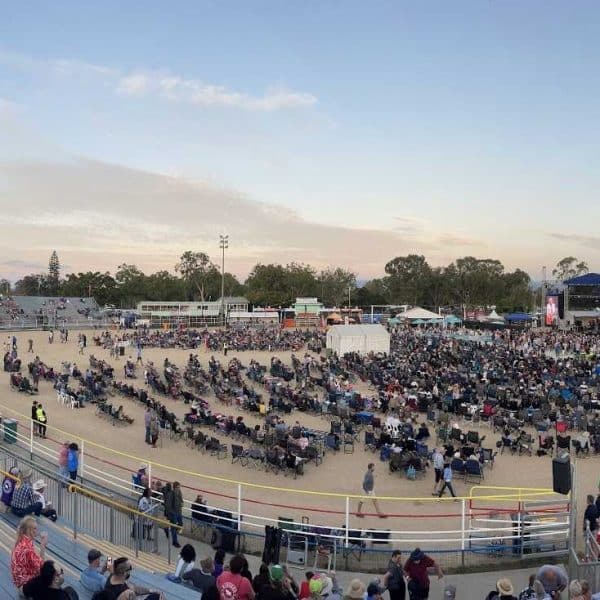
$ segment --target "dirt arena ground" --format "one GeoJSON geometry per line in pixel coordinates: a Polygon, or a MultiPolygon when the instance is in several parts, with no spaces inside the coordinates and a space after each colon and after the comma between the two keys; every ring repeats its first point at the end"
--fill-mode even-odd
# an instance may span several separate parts
{"type": "MultiPolygon", "coordinates": [[[[396,530],[438,530],[456,528],[460,518],[460,506],[450,501],[439,502],[431,499],[433,471],[424,479],[413,481],[389,472],[386,464],[379,462],[378,455],[363,450],[362,440],[353,454],[327,453],[322,466],[308,465],[304,476],[296,480],[231,463],[230,458],[220,460],[187,447],[184,441],[165,439],[162,448],[151,449],[144,442],[144,408],[138,403],[116,394],[112,404],[123,404],[125,412],[136,420],[132,425],[116,427],[96,415],[93,405],[75,411],[57,403],[56,394],[49,383],[42,381],[37,399],[44,404],[50,425],[85,439],[137,458],[116,454],[98,447],[85,446],[85,462],[129,480],[131,474],[91,458],[104,459],[135,472],[141,462],[151,461],[190,472],[174,472],[160,466],[152,466],[152,478],[179,480],[184,487],[184,497],[194,499],[196,489],[204,490],[209,503],[235,509],[237,502],[215,494],[237,496],[237,485],[192,475],[191,473],[296,490],[288,492],[278,490],[243,487],[243,511],[268,516],[309,516],[311,522],[340,526],[344,520],[345,498],[302,494],[298,490],[360,495],[363,474],[369,461],[377,463],[375,489],[378,496],[406,497],[411,500],[381,500],[382,511],[394,515],[409,515],[413,518],[391,517],[385,521],[385,528],[396,530]],[[452,513],[456,516],[431,519],[421,517],[452,513]],[[254,501],[269,503],[259,508],[254,501]]],[[[74,361],[84,371],[91,353],[115,366],[116,380],[122,380],[124,359],[110,359],[107,351],[93,345],[92,338],[95,332],[87,330],[88,346],[84,356],[78,355],[77,332],[71,331],[68,344],[49,344],[45,332],[17,333],[18,345],[24,366],[36,355],[58,371],[62,361],[74,361]],[[34,339],[34,354],[26,354],[28,338],[34,339]]],[[[484,486],[498,486],[548,488],[552,486],[551,458],[505,455],[497,456],[495,468],[486,471],[484,486]]],[[[599,458],[577,460],[577,494],[579,507],[585,506],[585,494],[597,492],[599,458]]],[[[1,404],[29,415],[33,397],[10,391],[8,373],[4,375],[1,404]]],[[[183,371],[189,352],[184,350],[149,349],[143,350],[143,361],[151,360],[159,367],[166,356],[183,371]]],[[[267,352],[244,352],[237,354],[230,351],[227,358],[214,353],[223,364],[236,355],[245,366],[253,358],[267,365],[272,354],[267,352]]],[[[324,418],[302,413],[294,413],[287,418],[318,429],[329,429],[329,423],[324,418]]],[[[372,515],[364,519],[351,516],[350,527],[382,527],[383,521],[372,515]]],[[[160,397],[161,401],[180,417],[188,408],[182,402],[160,397]]],[[[213,412],[237,413],[237,408],[221,406],[214,397],[208,396],[213,412]]],[[[498,437],[484,424],[479,430],[487,435],[486,446],[493,447],[498,437]]],[[[457,495],[468,495],[471,486],[455,479],[454,485],[457,495]]],[[[260,421],[252,413],[242,412],[247,423],[253,425],[260,421]]],[[[205,366],[211,355],[202,350],[197,353],[205,366]]],[[[136,380],[128,380],[135,386],[144,385],[141,372],[136,380]]],[[[290,353],[279,353],[280,358],[290,364],[290,353]]],[[[61,440],[65,437],[50,430],[52,437],[61,440]]],[[[350,509],[355,510],[357,500],[351,499],[350,509]]],[[[12,416],[6,409],[0,408],[4,417],[12,416]]],[[[364,510],[373,512],[372,505],[367,504],[364,510]]]]}

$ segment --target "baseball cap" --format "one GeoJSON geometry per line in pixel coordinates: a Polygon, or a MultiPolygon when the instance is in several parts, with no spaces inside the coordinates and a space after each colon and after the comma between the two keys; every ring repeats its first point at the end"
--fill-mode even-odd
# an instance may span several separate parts
{"type": "Polygon", "coordinates": [[[280,564],[276,564],[271,567],[270,571],[271,579],[274,581],[280,581],[282,580],[284,575],[284,571],[280,564]]]}
{"type": "Polygon", "coordinates": [[[102,554],[99,550],[95,549],[91,549],[88,553],[88,562],[91,562],[101,557],[103,555],[102,554]]]}

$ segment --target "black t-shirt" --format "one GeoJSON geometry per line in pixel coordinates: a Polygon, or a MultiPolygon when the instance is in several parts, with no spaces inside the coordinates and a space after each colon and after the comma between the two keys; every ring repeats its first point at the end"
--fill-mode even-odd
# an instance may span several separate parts
{"type": "Polygon", "coordinates": [[[591,504],[587,506],[584,515],[584,527],[585,525],[585,520],[589,521],[589,526],[591,531],[596,531],[598,528],[598,510],[595,504],[591,504]]]}
{"type": "Polygon", "coordinates": [[[258,593],[257,598],[260,600],[293,600],[294,597],[287,589],[280,586],[276,586],[271,584],[266,584],[268,585],[263,585],[258,593]]]}
{"type": "Polygon", "coordinates": [[[23,590],[24,595],[32,600],[70,600],[70,597],[64,589],[54,589],[43,586],[37,577],[35,577],[26,584],[24,585],[23,590]]]}

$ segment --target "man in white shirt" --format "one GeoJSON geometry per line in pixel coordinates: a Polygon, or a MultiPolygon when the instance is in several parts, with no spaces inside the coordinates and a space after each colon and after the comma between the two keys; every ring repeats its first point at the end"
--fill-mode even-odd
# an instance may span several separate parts
{"type": "Polygon", "coordinates": [[[444,458],[439,448],[435,448],[433,452],[432,460],[433,462],[435,477],[434,485],[432,495],[436,496],[439,492],[438,488],[442,479],[444,464],[444,458]]]}

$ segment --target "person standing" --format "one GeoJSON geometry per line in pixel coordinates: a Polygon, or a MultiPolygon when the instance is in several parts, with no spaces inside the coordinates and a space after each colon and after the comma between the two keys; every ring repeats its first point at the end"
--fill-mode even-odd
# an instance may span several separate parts
{"type": "Polygon", "coordinates": [[[452,484],[452,471],[450,463],[446,463],[443,470],[443,483],[438,494],[438,497],[442,497],[446,488],[450,491],[452,497],[456,497],[452,484]]]}
{"type": "Polygon", "coordinates": [[[152,417],[152,409],[148,406],[144,414],[145,432],[145,444],[151,444],[151,435],[150,428],[152,417]]]}
{"type": "Polygon", "coordinates": [[[69,476],[68,467],[69,442],[66,441],[62,443],[61,448],[59,452],[58,460],[59,468],[59,474],[62,481],[65,482],[69,476]]]}
{"type": "Polygon", "coordinates": [[[33,422],[33,431],[34,435],[38,435],[39,433],[39,425],[37,419],[37,408],[38,404],[36,400],[34,400],[31,407],[31,418],[33,422]]]}
{"type": "Polygon", "coordinates": [[[72,481],[76,481],[79,462],[79,451],[77,443],[70,443],[69,446],[67,458],[67,468],[69,473],[69,477],[72,481]]]}
{"type": "Polygon", "coordinates": [[[595,503],[593,495],[587,495],[587,506],[585,510],[584,517],[583,528],[584,534],[586,531],[586,526],[589,526],[589,529],[595,539],[598,529],[598,517],[599,519],[598,509],[595,503]]]}
{"type": "Polygon", "coordinates": [[[172,485],[172,492],[169,499],[168,516],[169,520],[172,524],[171,529],[171,534],[173,547],[180,548],[180,545],[178,541],[178,529],[183,526],[182,512],[183,510],[183,500],[180,483],[176,480],[172,485]]]}
{"type": "Polygon", "coordinates": [[[384,576],[383,581],[383,585],[388,590],[390,600],[405,600],[406,591],[401,559],[401,550],[394,550],[387,567],[387,571],[384,576]]]}
{"type": "Polygon", "coordinates": [[[47,534],[43,533],[40,537],[40,552],[38,556],[35,551],[34,540],[36,536],[38,528],[36,519],[30,516],[27,516],[20,521],[17,530],[17,537],[16,542],[11,554],[11,562],[10,567],[12,579],[14,584],[17,589],[21,590],[24,585],[38,575],[45,558],[46,547],[48,540],[47,534]]]}
{"type": "MultiPolygon", "coordinates": [[[[376,498],[374,498],[374,479],[375,463],[369,463],[368,467],[363,479],[362,488],[365,495],[372,497],[373,504],[377,513],[380,518],[385,518],[386,515],[383,514],[380,509],[376,498]]],[[[362,499],[358,502],[357,517],[363,517],[362,511],[363,501],[362,499]]]]}
{"type": "Polygon", "coordinates": [[[33,341],[30,337],[30,339],[28,339],[28,348],[27,352],[29,353],[33,353],[34,352],[33,347],[33,341]]]}
{"type": "Polygon", "coordinates": [[[150,440],[152,448],[156,448],[157,443],[159,435],[159,421],[157,415],[153,414],[151,418],[150,425],[150,440]]]}
{"type": "Polygon", "coordinates": [[[45,412],[41,403],[38,403],[36,411],[36,419],[38,424],[38,428],[40,437],[44,438],[46,437],[47,421],[47,417],[45,412]]]}

